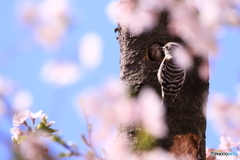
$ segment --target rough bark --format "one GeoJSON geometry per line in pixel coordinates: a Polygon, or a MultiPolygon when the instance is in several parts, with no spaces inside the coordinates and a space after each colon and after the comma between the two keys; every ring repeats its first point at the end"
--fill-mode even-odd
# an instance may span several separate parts
{"type": "MultiPolygon", "coordinates": [[[[171,106],[167,106],[166,120],[169,128],[169,133],[167,137],[160,138],[156,141],[156,145],[164,148],[170,152],[178,155],[188,155],[192,159],[198,159],[205,160],[205,140],[206,120],[204,116],[202,107],[204,106],[208,93],[209,85],[208,81],[202,80],[199,76],[199,68],[204,63],[208,63],[208,61],[198,57],[194,57],[194,64],[192,68],[188,70],[185,82],[175,101],[171,106]],[[186,142],[186,145],[180,145],[182,141],[186,142]]],[[[178,42],[184,45],[184,42],[179,38],[171,35],[168,31],[168,24],[167,13],[162,13],[159,17],[159,23],[149,32],[136,36],[128,32],[127,28],[119,25],[117,29],[118,33],[118,38],[120,46],[121,55],[120,60],[120,65],[121,69],[120,73],[120,77],[126,88],[130,90],[130,96],[137,96],[143,87],[144,86],[149,86],[154,89],[159,95],[161,98],[161,86],[157,79],[157,71],[159,68],[161,62],[146,60],[146,51],[149,46],[154,43],[158,43],[164,45],[168,42],[178,42]]],[[[132,126],[120,126],[120,132],[127,134],[131,143],[137,143],[133,133],[137,129],[132,126]]]]}

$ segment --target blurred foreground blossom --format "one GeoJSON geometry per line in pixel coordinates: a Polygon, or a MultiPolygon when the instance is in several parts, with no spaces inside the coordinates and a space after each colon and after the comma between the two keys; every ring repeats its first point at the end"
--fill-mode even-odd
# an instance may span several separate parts
{"type": "Polygon", "coordinates": [[[220,138],[220,142],[219,149],[225,150],[226,151],[230,151],[231,149],[231,148],[235,147],[235,143],[233,142],[231,137],[230,136],[222,135],[220,138]]]}
{"type": "Polygon", "coordinates": [[[39,11],[40,17],[44,22],[48,22],[54,20],[68,21],[70,19],[68,19],[70,15],[69,1],[67,0],[43,0],[39,5],[39,11]]]}
{"type": "Polygon", "coordinates": [[[0,100],[0,116],[4,115],[6,110],[6,106],[4,101],[1,99],[0,100]]]}
{"type": "Polygon", "coordinates": [[[210,71],[208,71],[212,69],[209,67],[209,64],[207,60],[204,60],[204,61],[201,65],[198,72],[200,73],[198,73],[200,78],[207,81],[208,80],[209,80],[210,75],[210,71]]]}
{"type": "Polygon", "coordinates": [[[19,139],[19,137],[22,133],[20,129],[18,127],[14,127],[10,129],[10,132],[13,136],[12,137],[12,139],[19,139]]]}
{"type": "Polygon", "coordinates": [[[144,129],[148,132],[152,134],[157,137],[160,135],[166,135],[167,131],[167,126],[165,122],[165,109],[163,104],[159,97],[153,90],[149,88],[145,88],[140,94],[137,100],[137,106],[135,107],[140,107],[141,113],[137,116],[141,116],[141,120],[144,129]]]}
{"type": "Polygon", "coordinates": [[[16,94],[13,100],[13,107],[16,112],[22,111],[30,108],[32,104],[32,100],[33,102],[31,94],[27,91],[21,91],[17,93],[16,94]]]}
{"type": "Polygon", "coordinates": [[[66,33],[67,25],[58,21],[51,21],[53,22],[43,25],[39,26],[35,29],[34,33],[34,37],[37,43],[46,48],[48,48],[52,46],[56,46],[61,39],[66,33]]]}
{"type": "Polygon", "coordinates": [[[196,3],[197,7],[200,11],[200,17],[201,23],[208,27],[213,29],[217,29],[221,23],[229,23],[233,25],[239,25],[240,19],[239,14],[239,10],[235,7],[233,6],[237,6],[239,5],[239,1],[231,0],[211,0],[213,1],[202,0],[201,3],[196,3]]]}
{"type": "Polygon", "coordinates": [[[121,137],[117,137],[119,138],[115,138],[110,141],[109,142],[106,147],[107,159],[120,160],[160,160],[175,160],[175,158],[165,150],[159,148],[153,149],[149,151],[142,151],[141,154],[137,154],[132,150],[130,148],[127,144],[126,142],[127,140],[121,137]]]}
{"type": "Polygon", "coordinates": [[[186,2],[176,5],[174,5],[170,7],[170,13],[171,11],[170,19],[171,17],[170,26],[170,31],[175,34],[176,34],[186,41],[186,43],[194,49],[197,54],[206,54],[203,56],[207,57],[209,51],[212,51],[214,54],[216,51],[216,44],[214,32],[208,28],[202,25],[197,16],[196,9],[194,6],[190,5],[186,2]]]}
{"type": "Polygon", "coordinates": [[[36,25],[38,18],[38,7],[36,1],[25,0],[18,4],[17,9],[17,13],[21,21],[25,24],[31,27],[34,27],[32,26],[36,25]]]}
{"type": "Polygon", "coordinates": [[[102,59],[103,41],[99,35],[95,33],[86,33],[81,39],[79,43],[79,59],[81,63],[82,63],[84,67],[89,68],[94,68],[98,67],[102,60],[102,59]]]}
{"type": "Polygon", "coordinates": [[[240,149],[239,146],[239,142],[234,142],[230,136],[226,136],[224,133],[220,138],[220,142],[219,147],[218,149],[210,148],[206,148],[206,160],[239,160],[240,156],[239,153],[240,149]],[[227,156],[224,154],[220,156],[212,156],[211,152],[224,153],[224,152],[229,154],[227,156]]]}
{"type": "Polygon", "coordinates": [[[26,140],[21,143],[20,153],[23,155],[24,159],[35,160],[39,160],[46,156],[48,150],[46,146],[46,144],[43,139],[39,138],[41,137],[37,135],[27,135],[26,138],[26,140]]]}
{"type": "Polygon", "coordinates": [[[213,98],[213,101],[210,107],[210,111],[211,117],[210,117],[214,122],[219,131],[228,135],[238,138],[240,137],[240,125],[239,127],[240,119],[240,104],[239,102],[235,103],[228,100],[222,95],[218,95],[213,98]]]}
{"type": "MultiPolygon", "coordinates": [[[[115,19],[122,25],[126,27],[133,33],[137,35],[138,35],[153,28],[155,26],[157,18],[157,14],[151,10],[147,8],[135,7],[138,6],[136,1],[121,1],[117,3],[111,2],[110,2],[106,9],[107,9],[107,13],[109,17],[110,17],[112,21],[116,21],[115,19]],[[141,20],[145,19],[144,20],[144,21],[141,20]]],[[[159,3],[161,3],[160,0],[159,3]]]]}
{"type": "Polygon", "coordinates": [[[114,12],[115,12],[115,8],[118,3],[117,1],[110,1],[107,5],[105,9],[105,11],[109,19],[112,23],[117,24],[118,22],[118,21],[114,12]]]}
{"type": "Polygon", "coordinates": [[[175,49],[173,53],[176,61],[177,63],[178,64],[183,67],[187,69],[189,69],[191,66],[192,68],[193,62],[192,58],[190,54],[191,53],[187,53],[189,52],[184,48],[180,49],[175,49]]]}
{"type": "Polygon", "coordinates": [[[145,152],[142,157],[143,160],[176,160],[173,155],[172,155],[165,151],[160,149],[154,149],[148,152],[145,152]]]}
{"type": "Polygon", "coordinates": [[[80,74],[79,67],[78,65],[71,62],[65,61],[58,61],[54,60],[49,62],[44,65],[41,71],[41,76],[43,79],[45,81],[56,86],[63,86],[70,85],[74,83],[79,80],[80,74]]]}
{"type": "Polygon", "coordinates": [[[157,94],[151,89],[147,88],[143,90],[140,94],[138,98],[132,98],[128,97],[127,93],[120,84],[116,81],[109,81],[99,92],[95,91],[89,94],[86,94],[78,100],[82,109],[86,116],[92,119],[96,124],[98,128],[96,132],[98,134],[92,138],[103,139],[107,137],[116,129],[113,128],[120,124],[130,124],[141,127],[145,130],[150,134],[156,137],[163,136],[167,134],[167,128],[164,117],[165,115],[165,111],[164,107],[157,94]]]}
{"type": "Polygon", "coordinates": [[[57,45],[61,39],[66,33],[70,24],[70,6],[68,0],[46,0],[39,2],[28,1],[30,0],[21,3],[18,7],[18,13],[23,22],[32,27],[34,37],[37,43],[46,48],[52,47],[57,45]]]}
{"type": "Polygon", "coordinates": [[[0,93],[1,95],[6,96],[12,93],[13,93],[14,89],[14,84],[9,80],[1,76],[0,77],[0,93]]]}
{"type": "Polygon", "coordinates": [[[233,6],[239,6],[239,2],[230,0],[212,0],[211,2],[206,0],[200,1],[185,1],[161,0],[131,0],[125,1],[121,0],[118,2],[111,1],[107,6],[106,11],[111,21],[118,22],[121,26],[125,27],[132,33],[138,35],[148,31],[152,29],[156,25],[159,18],[159,13],[163,11],[169,11],[169,23],[168,28],[171,34],[179,36],[189,46],[195,51],[194,53],[207,57],[209,52],[213,53],[217,53],[217,34],[220,26],[225,24],[226,22],[235,25],[240,23],[240,19],[238,7],[233,6]]]}

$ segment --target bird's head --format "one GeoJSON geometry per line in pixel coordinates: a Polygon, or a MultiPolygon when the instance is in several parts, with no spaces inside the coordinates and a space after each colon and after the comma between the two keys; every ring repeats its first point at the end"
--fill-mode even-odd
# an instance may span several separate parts
{"type": "Polygon", "coordinates": [[[180,49],[181,51],[182,48],[180,44],[174,42],[170,42],[168,43],[163,47],[162,48],[165,54],[166,59],[169,60],[174,56],[173,54],[178,50],[180,49]]]}
{"type": "Polygon", "coordinates": [[[157,43],[152,44],[149,48],[148,51],[147,55],[148,53],[148,58],[153,61],[160,61],[160,63],[163,59],[165,55],[164,55],[161,45],[157,43]]]}

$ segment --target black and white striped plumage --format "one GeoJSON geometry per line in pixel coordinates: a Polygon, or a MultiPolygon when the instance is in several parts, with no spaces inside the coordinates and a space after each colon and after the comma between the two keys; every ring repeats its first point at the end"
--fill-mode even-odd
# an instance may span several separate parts
{"type": "Polygon", "coordinates": [[[186,69],[181,66],[177,63],[176,58],[177,56],[174,54],[178,54],[178,51],[182,50],[182,46],[177,43],[173,42],[169,42],[163,47],[162,48],[164,52],[165,56],[162,62],[158,71],[158,79],[161,85],[162,93],[162,98],[165,103],[173,103],[177,95],[180,91],[183,84],[185,80],[186,74],[186,69]]]}

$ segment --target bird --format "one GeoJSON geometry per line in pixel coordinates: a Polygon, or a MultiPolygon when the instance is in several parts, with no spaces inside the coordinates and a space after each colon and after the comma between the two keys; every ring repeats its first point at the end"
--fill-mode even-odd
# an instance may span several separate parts
{"type": "Polygon", "coordinates": [[[179,44],[175,42],[169,42],[163,47],[161,47],[164,52],[164,58],[158,70],[157,76],[159,81],[161,85],[162,95],[162,99],[165,103],[169,104],[170,103],[174,103],[175,99],[180,91],[184,83],[186,76],[186,69],[178,63],[177,62],[177,58],[176,54],[177,54],[182,50],[182,46],[179,44]]]}
{"type": "Polygon", "coordinates": [[[157,43],[152,43],[154,44],[150,45],[147,51],[147,56],[149,60],[153,61],[157,61],[161,62],[162,61],[164,57],[164,53],[163,53],[161,45],[157,43]]]}

